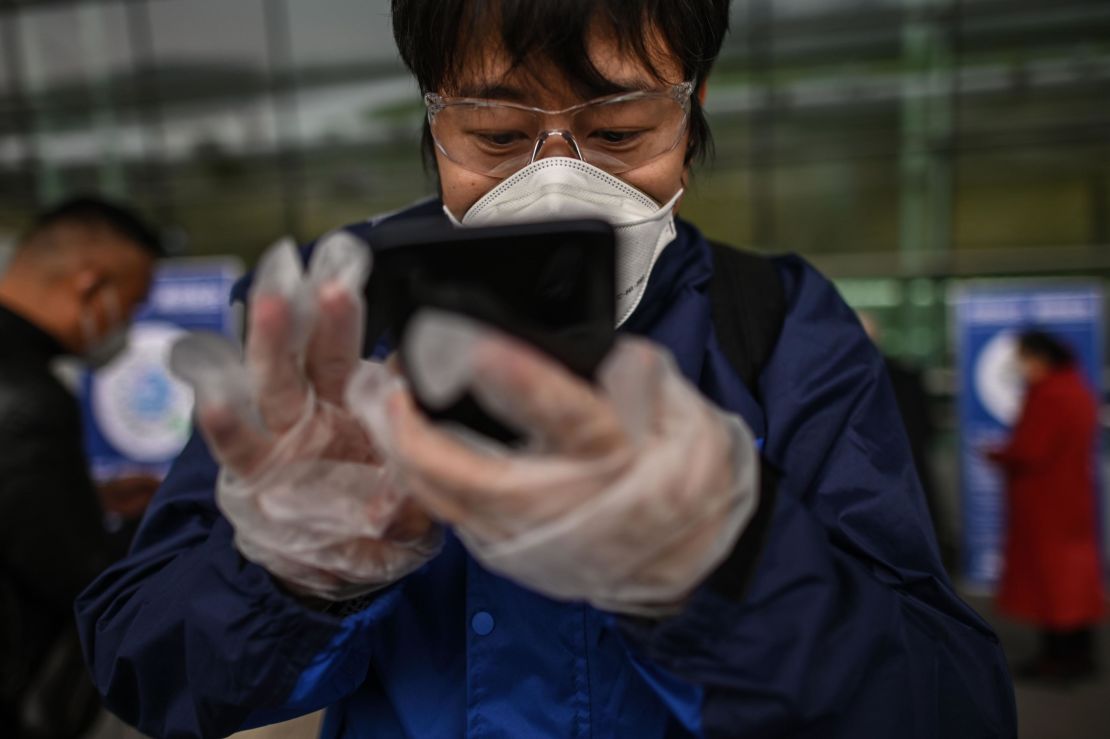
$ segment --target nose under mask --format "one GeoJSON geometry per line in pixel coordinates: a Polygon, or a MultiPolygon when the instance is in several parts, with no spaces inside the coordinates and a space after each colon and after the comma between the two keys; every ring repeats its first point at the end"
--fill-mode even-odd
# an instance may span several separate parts
{"type": "Polygon", "coordinates": [[[661,205],[641,191],[600,169],[578,159],[555,157],[536,161],[502,182],[471,207],[460,221],[444,207],[447,217],[457,226],[477,226],[578,218],[595,218],[611,223],[616,233],[616,326],[623,324],[633,312],[641,300],[653,267],[662,251],[677,236],[672,209],[683,193],[682,188],[666,203],[661,205]]]}

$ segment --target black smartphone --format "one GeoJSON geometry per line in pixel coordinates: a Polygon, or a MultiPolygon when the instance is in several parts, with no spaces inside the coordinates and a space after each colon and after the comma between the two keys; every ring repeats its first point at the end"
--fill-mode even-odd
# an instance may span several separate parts
{"type": "MultiPolygon", "coordinates": [[[[374,348],[383,340],[400,349],[401,372],[407,367],[402,338],[410,320],[421,308],[433,308],[468,316],[532,344],[578,376],[593,382],[599,365],[613,345],[615,334],[615,236],[611,225],[599,220],[570,220],[488,227],[456,227],[441,218],[403,220],[384,224],[369,233],[374,262],[367,288],[367,345],[374,348]]],[[[469,394],[447,408],[432,408],[417,395],[416,400],[431,418],[458,422],[489,437],[511,444],[520,440],[520,433],[488,415],[469,394]]]]}

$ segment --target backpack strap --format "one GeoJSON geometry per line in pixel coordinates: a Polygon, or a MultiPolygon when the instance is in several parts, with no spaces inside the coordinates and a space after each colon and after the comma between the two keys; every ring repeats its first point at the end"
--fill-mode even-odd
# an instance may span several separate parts
{"type": "Polygon", "coordinates": [[[714,270],[708,286],[713,321],[718,341],[725,355],[751,393],[756,396],[758,379],[777,342],[786,313],[785,293],[776,269],[769,258],[710,240],[714,270]]]}

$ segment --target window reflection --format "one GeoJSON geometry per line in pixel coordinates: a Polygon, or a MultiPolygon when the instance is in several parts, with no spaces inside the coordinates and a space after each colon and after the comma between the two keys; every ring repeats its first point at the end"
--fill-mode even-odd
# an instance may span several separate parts
{"type": "MultiPolygon", "coordinates": [[[[741,246],[803,250],[822,259],[840,255],[847,272],[919,269],[905,254],[940,254],[984,249],[1110,243],[1110,160],[1104,131],[1110,130],[1110,50],[1105,41],[1110,9],[1103,0],[1048,3],[1016,0],[733,0],[731,32],[710,84],[707,106],[717,143],[717,163],[696,173],[682,209],[712,236],[741,246]]],[[[192,235],[195,248],[251,253],[285,230],[304,240],[345,221],[396,207],[433,189],[419,165],[419,139],[423,110],[414,84],[400,64],[391,35],[388,0],[59,0],[0,4],[0,190],[32,209],[75,188],[107,189],[139,200],[192,235]]]]}
{"type": "Polygon", "coordinates": [[[328,0],[328,12],[321,12],[319,0],[287,0],[291,31],[292,63],[300,76],[310,76],[326,71],[331,76],[373,65],[399,70],[401,66],[393,39],[388,2],[360,0],[328,0]]]}
{"type": "Polygon", "coordinates": [[[159,85],[167,99],[212,98],[266,89],[268,72],[267,29],[262,0],[163,0],[147,3],[159,85]]]}
{"type": "Polygon", "coordinates": [[[13,17],[16,26],[17,44],[26,87],[34,94],[64,93],[67,88],[107,84],[129,72],[132,64],[122,2],[117,2],[87,3],[33,6],[21,9],[13,17]]]}
{"type": "Polygon", "coordinates": [[[5,106],[10,105],[9,97],[11,90],[11,76],[15,74],[9,63],[9,46],[13,44],[15,37],[10,14],[0,10],[0,113],[4,110],[5,106]]]}

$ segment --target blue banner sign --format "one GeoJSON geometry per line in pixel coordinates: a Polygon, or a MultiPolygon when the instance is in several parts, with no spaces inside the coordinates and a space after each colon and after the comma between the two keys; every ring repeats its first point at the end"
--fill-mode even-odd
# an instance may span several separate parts
{"type": "MultiPolygon", "coordinates": [[[[960,387],[958,401],[963,518],[963,572],[970,585],[989,590],[1000,576],[1005,519],[1004,481],[998,470],[983,457],[982,450],[1005,443],[1021,409],[1025,390],[1016,363],[1016,341],[1021,330],[1038,327],[1064,340],[1076,351],[1092,389],[1101,389],[1103,296],[1098,284],[1079,283],[1054,286],[1000,287],[975,286],[960,290],[955,299],[955,329],[960,387]]],[[[1099,469],[1096,449],[1092,467],[1099,469]]]]}
{"type": "Polygon", "coordinates": [[[190,434],[193,397],[191,389],[168,372],[168,355],[173,343],[190,330],[214,331],[233,337],[236,328],[229,302],[230,287],[243,271],[236,260],[165,260],[159,267],[147,301],[138,311],[129,335],[129,346],[122,355],[96,373],[86,373],[81,384],[86,446],[94,479],[101,480],[136,474],[163,476],[172,461],[182,449],[190,434]]]}

